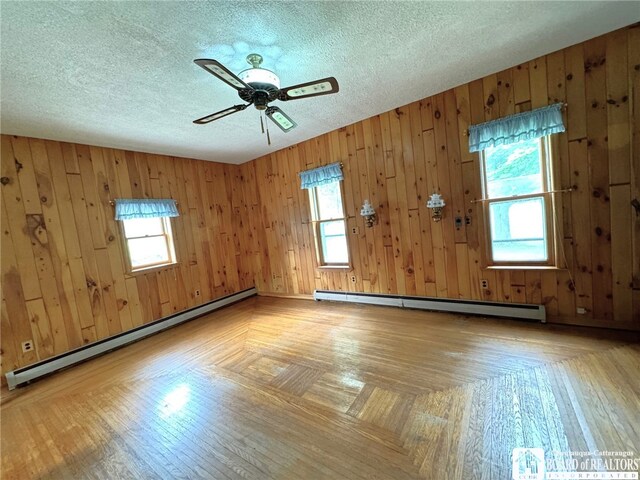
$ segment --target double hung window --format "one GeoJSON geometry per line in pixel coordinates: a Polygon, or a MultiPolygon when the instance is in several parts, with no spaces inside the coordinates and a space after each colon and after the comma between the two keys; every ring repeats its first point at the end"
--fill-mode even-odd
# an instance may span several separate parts
{"type": "Polygon", "coordinates": [[[484,200],[483,205],[488,239],[489,259],[491,264],[535,264],[548,265],[554,263],[554,245],[553,198],[551,192],[551,175],[548,137],[486,148],[481,155],[484,200]]]}
{"type": "Polygon", "coordinates": [[[318,259],[321,266],[348,266],[349,258],[346,233],[346,220],[342,201],[341,182],[337,181],[309,189],[309,193],[311,209],[311,216],[314,227],[318,259]]]}
{"type": "Polygon", "coordinates": [[[129,262],[130,270],[133,271],[175,263],[175,250],[169,217],[158,217],[154,218],[146,218],[123,220],[123,227],[129,262]]]}
{"type": "Polygon", "coordinates": [[[171,226],[171,218],[179,215],[176,202],[172,199],[116,199],[115,204],[115,219],[122,222],[122,230],[124,238],[124,247],[129,271],[134,272],[173,264],[177,262],[171,226]]]}
{"type": "Polygon", "coordinates": [[[318,265],[322,267],[349,267],[349,255],[346,231],[346,217],[343,204],[342,187],[343,174],[341,164],[334,163],[300,173],[301,187],[308,190],[311,210],[311,217],[314,233],[318,265]]]}
{"type": "Polygon", "coordinates": [[[491,266],[556,266],[556,226],[558,225],[554,193],[551,135],[565,130],[561,110],[561,103],[469,127],[470,151],[480,152],[480,166],[482,181],[482,197],[481,202],[483,210],[486,252],[486,265],[491,266]]]}

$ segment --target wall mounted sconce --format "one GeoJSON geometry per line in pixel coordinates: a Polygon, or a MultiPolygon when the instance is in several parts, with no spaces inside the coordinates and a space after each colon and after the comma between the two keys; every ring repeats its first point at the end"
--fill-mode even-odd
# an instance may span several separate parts
{"type": "Polygon", "coordinates": [[[374,209],[368,200],[365,200],[360,213],[363,218],[364,216],[365,225],[370,228],[375,224],[376,220],[376,213],[374,209]]]}
{"type": "Polygon", "coordinates": [[[427,208],[432,209],[432,218],[435,222],[439,222],[442,218],[442,211],[445,203],[440,194],[434,193],[426,203],[427,208]]]}

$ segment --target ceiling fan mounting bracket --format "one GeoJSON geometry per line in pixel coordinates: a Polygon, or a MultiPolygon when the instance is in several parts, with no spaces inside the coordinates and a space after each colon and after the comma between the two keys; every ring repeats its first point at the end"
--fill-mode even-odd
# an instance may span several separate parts
{"type": "Polygon", "coordinates": [[[263,61],[263,57],[260,55],[256,53],[250,53],[246,58],[247,63],[251,65],[253,69],[254,68],[259,68],[263,61]]]}

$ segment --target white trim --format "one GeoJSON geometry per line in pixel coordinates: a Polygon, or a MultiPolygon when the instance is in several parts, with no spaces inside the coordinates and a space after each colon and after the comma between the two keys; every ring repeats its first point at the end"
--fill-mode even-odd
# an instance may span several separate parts
{"type": "Polygon", "coordinates": [[[394,295],[383,295],[347,292],[321,291],[315,290],[314,295],[314,300],[323,300],[380,305],[435,311],[505,317],[536,320],[546,323],[546,313],[544,305],[538,305],[514,303],[505,303],[469,300],[444,299],[429,297],[413,297],[394,295]]]}
{"type": "Polygon", "coordinates": [[[42,376],[73,365],[139,340],[213,311],[230,304],[257,294],[257,290],[254,287],[222,298],[154,322],[124,334],[98,341],[55,357],[6,373],[6,377],[9,390],[13,390],[19,385],[26,383],[42,376]]]}

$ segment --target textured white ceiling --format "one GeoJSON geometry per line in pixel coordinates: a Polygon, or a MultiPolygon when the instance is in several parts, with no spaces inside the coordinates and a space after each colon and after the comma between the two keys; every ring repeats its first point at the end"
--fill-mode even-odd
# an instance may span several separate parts
{"type": "Polygon", "coordinates": [[[1,132],[233,163],[241,163],[304,140],[640,20],[640,10],[638,2],[302,2],[251,1],[215,2],[68,2],[2,1],[0,5],[1,29],[1,132]],[[235,91],[191,62],[194,58],[216,58],[236,72],[245,68],[244,57],[253,50],[265,57],[264,67],[276,71],[285,86],[334,75],[341,85],[339,94],[277,104],[299,124],[287,135],[271,125],[271,147],[259,130],[259,113],[252,108],[204,126],[192,124],[192,120],[241,102],[235,91]]]}

